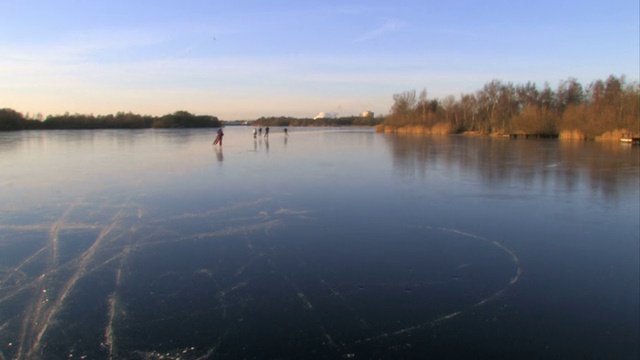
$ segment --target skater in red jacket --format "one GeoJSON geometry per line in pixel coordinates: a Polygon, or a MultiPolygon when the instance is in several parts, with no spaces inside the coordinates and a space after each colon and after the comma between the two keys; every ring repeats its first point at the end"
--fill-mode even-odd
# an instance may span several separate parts
{"type": "Polygon", "coordinates": [[[217,136],[214,142],[213,141],[213,145],[217,145],[219,143],[220,146],[222,146],[222,141],[224,134],[221,128],[217,131],[217,136]]]}

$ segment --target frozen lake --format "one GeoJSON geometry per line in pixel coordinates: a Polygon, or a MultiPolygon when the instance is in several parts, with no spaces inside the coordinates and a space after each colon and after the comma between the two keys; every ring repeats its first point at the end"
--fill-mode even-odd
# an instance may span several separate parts
{"type": "Polygon", "coordinates": [[[37,131],[0,133],[0,359],[230,359],[321,358],[325,359],[470,358],[638,358],[640,330],[640,148],[616,143],[577,143],[494,138],[397,136],[350,128],[289,128],[288,139],[280,128],[272,128],[269,138],[253,138],[249,127],[227,127],[222,148],[213,147],[214,129],[166,130],[37,131]]]}

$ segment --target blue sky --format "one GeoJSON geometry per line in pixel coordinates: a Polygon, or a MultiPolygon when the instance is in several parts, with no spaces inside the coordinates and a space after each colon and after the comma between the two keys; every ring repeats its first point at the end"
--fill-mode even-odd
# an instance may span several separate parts
{"type": "Polygon", "coordinates": [[[378,114],[388,114],[395,92],[427,89],[429,99],[474,92],[493,79],[519,84],[531,81],[541,86],[547,81],[554,89],[560,81],[574,76],[585,86],[594,80],[623,75],[630,81],[637,81],[640,75],[640,12],[638,0],[524,1],[513,0],[415,1],[314,1],[94,0],[0,0],[0,108],[7,107],[26,114],[92,113],[98,115],[121,111],[157,115],[183,110],[198,114],[213,114],[224,120],[253,119],[262,116],[312,117],[322,111],[350,117],[368,109],[378,114]]]}

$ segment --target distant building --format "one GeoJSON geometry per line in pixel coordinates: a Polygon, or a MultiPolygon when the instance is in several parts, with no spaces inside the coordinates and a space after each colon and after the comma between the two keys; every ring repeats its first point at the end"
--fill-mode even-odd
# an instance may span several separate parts
{"type": "Polygon", "coordinates": [[[362,118],[372,118],[374,117],[374,113],[371,111],[364,111],[361,115],[362,118]]]}
{"type": "Polygon", "coordinates": [[[321,119],[327,119],[325,118],[333,119],[337,118],[337,113],[331,113],[321,112],[316,116],[315,115],[314,120],[321,119]]]}

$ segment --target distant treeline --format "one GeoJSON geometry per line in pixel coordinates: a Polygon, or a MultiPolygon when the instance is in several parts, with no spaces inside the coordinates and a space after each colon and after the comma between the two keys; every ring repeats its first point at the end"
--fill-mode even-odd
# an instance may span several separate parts
{"type": "Polygon", "coordinates": [[[488,83],[480,90],[471,94],[462,94],[457,98],[451,95],[441,99],[428,99],[426,89],[417,96],[415,90],[393,95],[394,102],[389,114],[376,130],[391,132],[454,133],[474,132],[485,134],[507,134],[588,139],[625,134],[640,135],[640,87],[637,82],[627,83],[624,76],[618,77],[612,75],[604,81],[594,81],[585,88],[573,78],[561,82],[555,90],[547,84],[541,89],[531,82],[521,85],[516,85],[495,80],[488,83]]]}
{"type": "Polygon", "coordinates": [[[364,117],[360,116],[356,116],[335,118],[320,118],[316,119],[304,118],[297,118],[281,116],[282,117],[262,117],[254,121],[254,126],[374,126],[379,124],[382,122],[382,118],[375,118],[371,116],[364,117]]]}
{"type": "Polygon", "coordinates": [[[179,111],[159,117],[120,112],[114,115],[89,115],[77,114],[49,115],[44,120],[25,117],[20,113],[6,108],[0,110],[0,131],[52,129],[133,129],[156,128],[185,128],[208,127],[220,127],[221,123],[216,116],[200,115],[194,115],[185,111],[179,111]]]}

